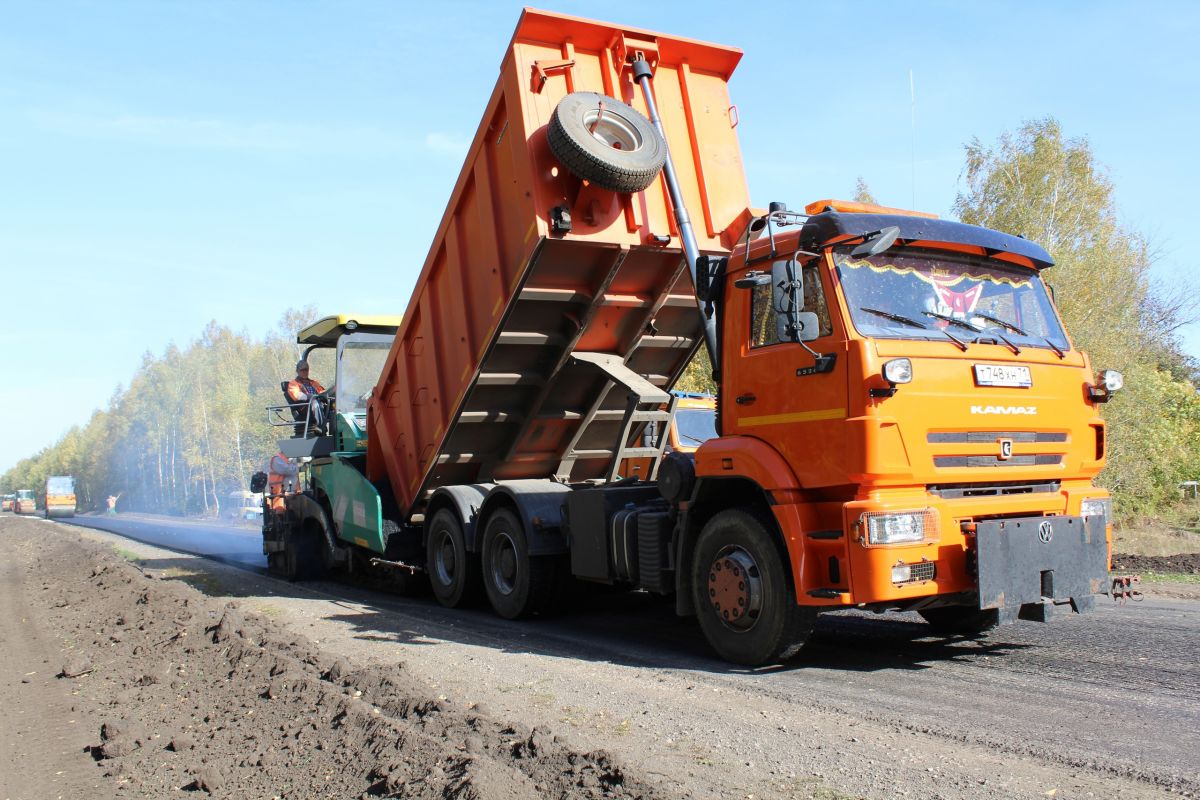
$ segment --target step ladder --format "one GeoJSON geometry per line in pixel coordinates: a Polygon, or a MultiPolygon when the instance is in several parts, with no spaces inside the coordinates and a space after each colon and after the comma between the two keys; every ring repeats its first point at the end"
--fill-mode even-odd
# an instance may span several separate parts
{"type": "Polygon", "coordinates": [[[619,470],[626,459],[651,458],[651,468],[647,479],[654,479],[669,438],[668,432],[674,415],[678,399],[628,368],[620,356],[602,353],[575,353],[570,356],[573,361],[594,365],[606,373],[608,380],[577,428],[555,472],[556,481],[569,482],[576,462],[585,459],[610,459],[606,480],[610,482],[620,479],[619,470]],[[618,421],[620,425],[618,435],[610,440],[616,443],[616,447],[594,448],[579,448],[595,425],[618,421]],[[625,409],[613,408],[617,399],[609,396],[618,386],[626,391],[625,409]],[[655,433],[652,437],[640,436],[636,445],[630,442],[636,431],[645,429],[648,424],[655,433]]]}

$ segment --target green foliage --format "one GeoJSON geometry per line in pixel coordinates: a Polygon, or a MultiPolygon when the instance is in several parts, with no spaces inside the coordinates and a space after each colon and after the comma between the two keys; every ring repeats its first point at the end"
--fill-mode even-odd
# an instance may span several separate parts
{"type": "Polygon", "coordinates": [[[696,353],[673,388],[679,391],[697,393],[716,394],[716,385],[712,378],[710,362],[706,349],[701,348],[696,353]]]}
{"type": "Polygon", "coordinates": [[[856,202],[879,205],[863,177],[859,176],[856,182],[856,190],[853,199],[856,202]]]}
{"type": "MultiPolygon", "coordinates": [[[[294,341],[295,331],[317,318],[314,308],[287,312],[276,329],[261,342],[213,322],[184,350],[171,344],[160,357],[147,353],[127,388],[117,388],[104,411],[96,411],[85,426],[70,429],[58,442],[13,467],[0,478],[4,490],[42,487],[49,475],[64,474],[76,477],[77,504],[82,510],[102,509],[107,495],[120,495],[121,510],[146,510],[180,514],[217,513],[228,492],[246,487],[250,477],[274,451],[278,430],[265,425],[264,407],[283,403],[280,383],[292,377],[299,350],[294,341]]],[[[332,383],[332,356],[313,358],[314,373],[332,383]]]]}
{"type": "Polygon", "coordinates": [[[1108,424],[1109,465],[1101,479],[1113,492],[1123,515],[1149,512],[1176,495],[1179,480],[1200,477],[1200,402],[1191,379],[1196,367],[1181,351],[1174,332],[1195,317],[1191,287],[1166,290],[1151,283],[1149,271],[1151,260],[1146,239],[1120,224],[1109,177],[1096,162],[1086,139],[1065,139],[1057,120],[1031,120],[990,148],[975,140],[966,146],[965,191],[958,196],[954,209],[963,221],[1025,236],[1047,248],[1057,264],[1046,276],[1056,289],[1056,302],[1075,345],[1090,354],[1094,367],[1119,369],[1126,376],[1126,388],[1103,410],[1108,424]]]}

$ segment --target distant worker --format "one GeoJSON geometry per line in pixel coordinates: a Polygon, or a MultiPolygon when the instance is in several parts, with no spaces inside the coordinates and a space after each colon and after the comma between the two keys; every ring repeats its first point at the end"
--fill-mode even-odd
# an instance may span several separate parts
{"type": "Polygon", "coordinates": [[[299,468],[294,464],[282,453],[278,453],[270,458],[267,466],[268,484],[268,500],[271,510],[277,514],[284,514],[286,510],[284,495],[294,493],[297,489],[299,468]]]}
{"type": "MultiPolygon", "coordinates": [[[[309,377],[310,368],[306,360],[301,359],[296,366],[296,377],[286,383],[285,391],[288,401],[292,406],[294,419],[302,423],[307,419],[310,432],[323,432],[325,417],[325,389],[319,382],[309,377]]],[[[304,424],[296,425],[295,436],[304,436],[304,424]]]]}
{"type": "Polygon", "coordinates": [[[119,496],[109,495],[106,499],[107,514],[110,516],[116,516],[116,504],[119,496]]]}

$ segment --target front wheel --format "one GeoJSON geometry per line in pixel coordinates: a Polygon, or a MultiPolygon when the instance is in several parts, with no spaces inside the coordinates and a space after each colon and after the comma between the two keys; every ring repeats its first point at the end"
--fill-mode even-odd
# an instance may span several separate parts
{"type": "Polygon", "coordinates": [[[481,578],[479,556],[467,551],[463,529],[457,514],[448,509],[443,509],[434,514],[430,524],[426,547],[426,566],[432,590],[439,603],[445,607],[456,608],[473,603],[478,597],[481,578]]]}
{"type": "Polygon", "coordinates": [[[497,614],[510,620],[535,614],[547,606],[554,592],[557,562],[552,556],[534,557],[530,555],[527,536],[520,518],[509,509],[499,509],[488,518],[482,542],[481,563],[483,584],[491,605],[497,614]]]}
{"type": "Polygon", "coordinates": [[[814,627],[818,609],[797,605],[783,559],[769,530],[755,515],[739,508],[720,512],[705,525],[698,539],[692,565],[693,599],[701,629],[713,649],[723,658],[731,662],[751,666],[781,662],[793,656],[804,644],[814,627]]]}

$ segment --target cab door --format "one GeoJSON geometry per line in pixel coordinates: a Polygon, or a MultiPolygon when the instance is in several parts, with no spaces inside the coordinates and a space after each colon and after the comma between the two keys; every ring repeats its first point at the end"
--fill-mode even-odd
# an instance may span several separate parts
{"type": "MultiPolygon", "coordinates": [[[[845,450],[844,421],[847,417],[846,337],[837,314],[831,314],[829,300],[833,297],[824,258],[812,257],[796,262],[803,280],[803,309],[817,315],[817,338],[804,343],[781,340],[771,284],[742,289],[732,283],[746,271],[733,275],[727,284],[726,325],[724,332],[722,422],[723,434],[755,437],[770,444],[787,459],[802,486],[807,488],[845,483],[845,450]]],[[[769,273],[772,264],[768,260],[750,266],[769,273]]]]}

